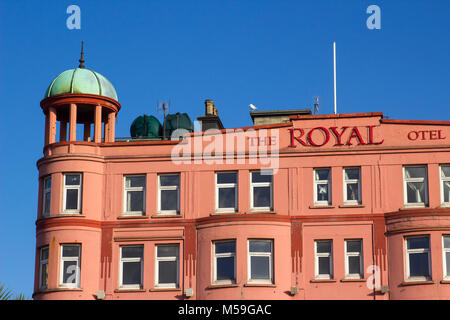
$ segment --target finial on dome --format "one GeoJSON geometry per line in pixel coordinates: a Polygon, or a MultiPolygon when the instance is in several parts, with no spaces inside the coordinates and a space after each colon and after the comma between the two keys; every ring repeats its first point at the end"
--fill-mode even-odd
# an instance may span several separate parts
{"type": "Polygon", "coordinates": [[[85,68],[84,63],[85,61],[83,57],[84,52],[83,50],[83,46],[84,42],[82,40],[81,51],[81,58],[79,59],[80,65],[79,63],[79,68],[85,68]]]}

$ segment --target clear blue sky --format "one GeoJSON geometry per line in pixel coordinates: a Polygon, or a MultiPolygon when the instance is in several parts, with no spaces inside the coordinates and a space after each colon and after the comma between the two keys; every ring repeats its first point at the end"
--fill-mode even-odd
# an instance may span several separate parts
{"type": "Polygon", "coordinates": [[[44,136],[44,117],[39,104],[51,80],[63,71],[78,66],[81,39],[85,41],[85,66],[104,75],[114,84],[122,107],[116,128],[116,137],[129,136],[129,126],[134,118],[144,113],[157,115],[156,106],[157,100],[171,100],[171,112],[187,112],[193,120],[204,113],[204,99],[214,99],[225,127],[251,126],[247,105],[251,103],[263,110],[290,108],[311,108],[314,96],[320,96],[320,114],[333,113],[332,42],[337,42],[338,113],[381,112],[393,119],[421,119],[450,120],[450,0],[403,0],[387,1],[373,0],[267,1],[261,0],[149,1],[10,1],[0,0],[0,179],[0,281],[13,290],[31,296],[33,290],[35,251],[35,223],[37,212],[38,173],[35,162],[42,156],[44,136]],[[66,27],[67,7],[76,3],[81,9],[81,30],[70,30],[66,27]],[[381,30],[369,30],[366,26],[367,6],[377,4],[381,10],[381,30]]]}

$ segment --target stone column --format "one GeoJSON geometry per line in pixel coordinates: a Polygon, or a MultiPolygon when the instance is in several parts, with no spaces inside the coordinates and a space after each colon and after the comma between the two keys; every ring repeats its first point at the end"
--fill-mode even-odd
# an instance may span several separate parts
{"type": "Polygon", "coordinates": [[[110,142],[114,142],[115,140],[115,114],[116,113],[112,112],[108,114],[108,120],[109,134],[108,141],[110,142]]]}
{"type": "Polygon", "coordinates": [[[71,105],[70,103],[70,113],[69,132],[69,141],[76,141],[76,134],[77,114],[77,105],[72,103],[71,105]]]}
{"type": "Polygon", "coordinates": [[[102,118],[101,120],[102,112],[102,107],[99,105],[98,104],[95,108],[95,114],[94,133],[94,142],[99,143],[101,142],[102,134],[102,130],[101,132],[102,126],[102,118]]]}
{"type": "Polygon", "coordinates": [[[54,143],[56,138],[56,111],[54,107],[49,107],[48,114],[48,144],[54,143]]]}

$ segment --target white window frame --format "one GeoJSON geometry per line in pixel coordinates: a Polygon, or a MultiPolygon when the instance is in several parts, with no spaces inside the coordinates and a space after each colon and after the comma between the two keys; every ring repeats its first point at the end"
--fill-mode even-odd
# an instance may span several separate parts
{"type": "Polygon", "coordinates": [[[142,245],[125,245],[119,247],[120,254],[119,259],[119,288],[122,289],[141,289],[143,286],[143,268],[144,250],[144,246],[142,245]],[[129,262],[140,262],[140,268],[141,272],[140,277],[140,283],[138,284],[123,284],[123,264],[129,262]],[[142,257],[123,258],[122,251],[122,249],[128,247],[137,247],[142,248],[142,257]]]}
{"type": "Polygon", "coordinates": [[[449,198],[449,202],[444,202],[444,183],[450,183],[450,177],[444,177],[442,167],[450,167],[449,163],[444,165],[440,165],[439,167],[440,185],[441,202],[441,206],[444,207],[450,207],[450,195],[449,198]]]}
{"type": "Polygon", "coordinates": [[[51,186],[52,182],[51,175],[46,177],[43,180],[43,187],[42,206],[42,215],[43,217],[47,217],[50,215],[51,199],[51,186]],[[46,202],[46,195],[49,194],[50,200],[47,209],[46,202]],[[50,181],[50,187],[46,187],[47,181],[50,181]]]}
{"type": "Polygon", "coordinates": [[[215,211],[218,212],[237,212],[238,208],[238,172],[234,171],[229,172],[225,171],[221,172],[216,172],[215,175],[215,211]],[[219,208],[219,189],[220,189],[224,188],[222,189],[230,188],[228,189],[234,188],[235,192],[235,202],[234,207],[226,208],[219,208]],[[236,175],[236,183],[218,183],[218,175],[223,174],[230,174],[233,173],[236,175]]]}
{"type": "Polygon", "coordinates": [[[60,264],[59,283],[59,287],[68,288],[80,288],[81,266],[81,245],[79,244],[74,244],[69,243],[65,244],[61,244],[60,247],[60,264]],[[66,262],[67,261],[75,261],[76,263],[76,270],[75,268],[76,276],[75,274],[76,279],[75,283],[63,283],[64,273],[64,262],[66,262]],[[78,256],[76,257],[64,257],[63,254],[63,248],[67,246],[74,247],[78,247],[78,256]]]}
{"type": "Polygon", "coordinates": [[[431,244],[431,240],[429,235],[419,235],[417,236],[405,237],[404,245],[405,247],[405,253],[406,259],[405,257],[406,265],[406,281],[426,281],[431,280],[432,271],[431,264],[431,248],[430,250],[431,244]],[[428,276],[417,276],[411,277],[410,274],[410,254],[414,254],[417,253],[427,253],[428,261],[428,276]],[[407,241],[410,239],[417,238],[423,238],[427,236],[428,240],[429,248],[412,249],[408,249],[407,245],[407,241]]]}
{"type": "Polygon", "coordinates": [[[442,242],[443,260],[443,279],[446,280],[450,280],[450,274],[447,274],[447,266],[446,253],[449,253],[450,251],[450,246],[449,248],[445,248],[444,243],[444,238],[450,238],[450,235],[446,234],[445,233],[442,237],[442,242]]]}
{"type": "Polygon", "coordinates": [[[83,178],[83,174],[78,172],[70,173],[68,172],[63,174],[63,213],[70,214],[82,213],[81,212],[81,204],[82,192],[83,178]],[[73,189],[78,190],[77,209],[66,209],[66,191],[70,189],[73,189]],[[80,184],[78,185],[66,185],[66,175],[79,175],[80,177],[80,184]]]}
{"type": "Polygon", "coordinates": [[[346,239],[344,244],[345,256],[345,278],[348,279],[362,279],[364,276],[363,252],[363,240],[361,239],[346,239]],[[355,274],[356,273],[350,274],[349,271],[349,258],[352,257],[356,257],[354,256],[359,257],[359,261],[360,267],[359,273],[355,274]],[[360,243],[360,252],[348,252],[347,249],[347,242],[350,241],[359,241],[360,243]]]}
{"type": "Polygon", "coordinates": [[[343,168],[343,192],[344,198],[343,200],[344,204],[355,205],[361,204],[361,168],[359,167],[347,167],[343,168]],[[354,184],[357,183],[358,193],[358,199],[356,200],[348,200],[347,188],[347,184],[354,184]],[[353,170],[357,169],[358,171],[358,179],[346,179],[346,170],[348,170],[349,169],[353,170]]]}
{"type": "Polygon", "coordinates": [[[314,168],[313,172],[314,190],[314,205],[317,206],[328,206],[332,204],[332,192],[331,188],[332,186],[331,175],[332,171],[330,167],[326,167],[322,168],[314,168]],[[319,185],[327,185],[328,187],[328,199],[327,201],[323,200],[318,200],[317,187],[319,185]],[[328,170],[328,179],[326,180],[316,180],[316,171],[320,171],[318,170],[328,170]]]}
{"type": "Polygon", "coordinates": [[[40,248],[39,253],[39,289],[46,289],[48,286],[48,271],[49,251],[49,246],[45,246],[40,248]],[[43,284],[42,280],[44,264],[46,267],[47,273],[46,282],[47,283],[43,284]],[[47,259],[43,259],[43,253],[45,249],[47,252],[47,259]]]}
{"type": "Polygon", "coordinates": [[[123,188],[124,192],[123,197],[123,215],[130,216],[140,216],[145,214],[146,202],[146,175],[144,174],[134,174],[132,175],[124,175],[123,182],[123,188]],[[143,210],[141,211],[129,211],[127,210],[128,206],[128,199],[127,195],[128,191],[138,192],[142,192],[143,194],[143,210]],[[142,187],[127,187],[126,182],[128,177],[144,177],[144,186],[142,187]]]}
{"type": "Polygon", "coordinates": [[[250,171],[250,210],[253,211],[272,211],[273,209],[273,172],[269,175],[271,175],[271,182],[252,182],[252,177],[253,173],[257,173],[261,171],[258,170],[256,171],[250,171]],[[270,206],[266,207],[255,207],[254,204],[254,187],[270,187],[270,206]]]}
{"type": "Polygon", "coordinates": [[[180,214],[180,195],[181,175],[178,173],[169,173],[167,174],[158,174],[158,214],[161,215],[176,215],[180,214]],[[177,209],[175,210],[161,210],[161,192],[167,190],[176,190],[177,192],[177,209]],[[179,178],[179,184],[177,187],[176,185],[170,186],[161,186],[160,181],[161,176],[178,176],[179,178]]]}
{"type": "Polygon", "coordinates": [[[405,165],[407,166],[403,166],[403,184],[404,202],[404,206],[407,207],[426,207],[428,204],[428,166],[426,165],[405,165]],[[424,184],[424,190],[425,198],[423,202],[408,203],[407,194],[407,184],[410,182],[423,182],[424,184]],[[406,178],[406,169],[408,168],[412,168],[414,167],[418,167],[425,168],[425,177],[421,178],[406,178]]]}
{"type": "Polygon", "coordinates": [[[314,259],[315,279],[333,279],[334,275],[333,260],[333,240],[331,239],[317,239],[319,240],[314,240],[314,259]],[[322,257],[329,258],[329,267],[330,273],[328,274],[319,274],[319,258],[322,257]],[[317,243],[319,242],[330,242],[330,252],[318,253],[317,250],[317,243]]]}
{"type": "Polygon", "coordinates": [[[179,272],[179,268],[180,262],[179,263],[180,255],[180,247],[179,243],[160,243],[155,245],[155,275],[154,284],[156,288],[179,288],[180,278],[179,272]],[[161,284],[158,282],[159,278],[159,262],[163,262],[165,261],[176,261],[176,273],[177,271],[176,278],[177,283],[167,283],[161,284]],[[175,247],[175,245],[178,249],[178,256],[164,257],[158,257],[158,247],[160,247],[161,246],[171,246],[175,247]]]}
{"type": "Polygon", "coordinates": [[[247,251],[248,255],[247,257],[248,261],[247,265],[248,283],[255,284],[273,284],[273,269],[274,265],[273,261],[274,243],[272,239],[249,239],[247,242],[247,251]],[[269,257],[269,279],[252,279],[251,268],[251,256],[260,257],[269,257]],[[266,242],[270,243],[271,247],[271,252],[250,252],[250,242],[266,242]]]}
{"type": "Polygon", "coordinates": [[[236,240],[234,239],[230,239],[228,240],[217,240],[213,241],[213,283],[216,284],[231,284],[236,283],[236,240]],[[217,280],[217,259],[220,258],[228,258],[230,257],[234,258],[233,259],[234,266],[233,268],[234,276],[234,280],[226,279],[228,280],[217,280]],[[234,242],[235,246],[235,252],[217,253],[216,252],[215,248],[217,243],[223,243],[226,242],[234,242]]]}

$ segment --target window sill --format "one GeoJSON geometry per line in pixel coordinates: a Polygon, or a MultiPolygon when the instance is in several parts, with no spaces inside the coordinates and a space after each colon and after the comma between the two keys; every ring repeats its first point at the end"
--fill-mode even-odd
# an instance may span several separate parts
{"type": "Polygon", "coordinates": [[[235,211],[217,211],[209,214],[211,215],[209,216],[215,216],[228,215],[232,215],[239,214],[239,212],[235,211]]]}
{"type": "Polygon", "coordinates": [[[335,208],[335,206],[329,205],[313,205],[311,206],[310,204],[309,209],[330,209],[335,208]]]}
{"type": "Polygon", "coordinates": [[[122,216],[118,216],[117,219],[148,219],[148,216],[144,215],[120,215],[122,216]]]}
{"type": "Polygon", "coordinates": [[[404,207],[399,208],[399,211],[402,211],[414,209],[421,209],[428,208],[428,205],[404,205],[404,207]]]}
{"type": "Polygon", "coordinates": [[[399,284],[401,285],[398,286],[405,286],[422,285],[435,284],[435,282],[431,280],[414,280],[410,281],[405,281],[399,284]]]}
{"type": "Polygon", "coordinates": [[[159,213],[161,214],[156,214],[151,216],[151,218],[158,218],[156,219],[161,218],[182,218],[182,215],[178,214],[165,214],[159,213]]]}
{"type": "Polygon", "coordinates": [[[146,292],[146,289],[140,289],[142,288],[137,289],[127,288],[118,288],[120,289],[116,289],[115,288],[114,293],[129,293],[142,292],[146,292]]]}
{"type": "Polygon", "coordinates": [[[312,279],[311,278],[310,283],[335,283],[338,281],[334,279],[312,279]]]}
{"type": "Polygon", "coordinates": [[[149,292],[169,292],[178,291],[182,291],[182,289],[180,288],[158,288],[156,287],[151,289],[150,288],[149,292]]]}
{"type": "Polygon", "coordinates": [[[342,279],[339,281],[344,283],[347,282],[366,282],[367,280],[368,279],[358,278],[345,278],[343,279],[342,279]]]}
{"type": "Polygon", "coordinates": [[[66,217],[78,217],[85,218],[86,216],[80,213],[59,213],[59,214],[47,216],[42,218],[43,219],[59,218],[66,217]]]}
{"type": "Polygon", "coordinates": [[[441,280],[440,283],[443,284],[450,284],[450,279],[444,279],[446,280],[441,280]]]}
{"type": "Polygon", "coordinates": [[[68,288],[60,287],[58,288],[44,289],[40,289],[37,291],[33,293],[33,295],[38,294],[48,293],[55,292],[80,292],[84,290],[81,288],[68,288]]]}
{"type": "Polygon", "coordinates": [[[214,289],[228,288],[232,288],[239,287],[239,284],[235,283],[232,283],[228,284],[212,284],[206,287],[207,290],[214,289]]]}
{"type": "Polygon", "coordinates": [[[276,286],[275,284],[271,283],[246,283],[242,286],[247,287],[268,287],[275,288],[276,286]]]}
{"type": "Polygon", "coordinates": [[[340,208],[364,208],[365,206],[366,205],[358,204],[344,204],[342,205],[337,206],[340,208]]]}
{"type": "Polygon", "coordinates": [[[272,210],[256,209],[252,209],[247,213],[252,214],[276,214],[276,212],[272,210]]]}

